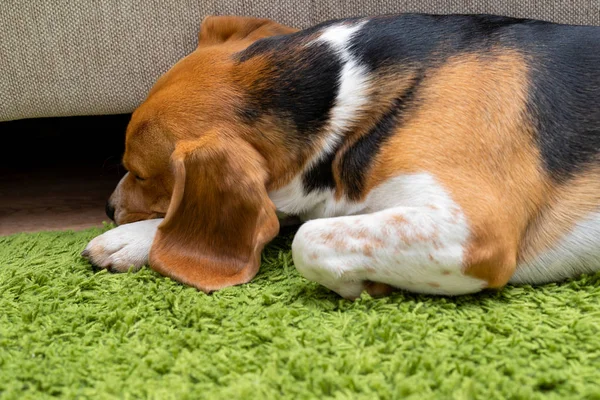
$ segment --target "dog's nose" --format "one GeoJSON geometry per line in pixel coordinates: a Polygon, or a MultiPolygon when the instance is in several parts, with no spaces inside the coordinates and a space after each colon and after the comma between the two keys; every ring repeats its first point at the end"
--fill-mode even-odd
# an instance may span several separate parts
{"type": "Polygon", "coordinates": [[[110,202],[111,201],[107,201],[105,208],[106,215],[112,220],[114,221],[115,211],[115,209],[110,202]]]}

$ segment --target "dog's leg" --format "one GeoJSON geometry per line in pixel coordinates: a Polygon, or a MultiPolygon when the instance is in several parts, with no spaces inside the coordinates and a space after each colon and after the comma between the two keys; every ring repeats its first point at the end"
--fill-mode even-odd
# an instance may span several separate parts
{"type": "Polygon", "coordinates": [[[91,240],[81,255],[88,259],[93,265],[113,271],[121,272],[125,272],[131,268],[134,270],[138,270],[148,262],[150,250],[159,225],[164,220],[162,218],[142,221],[121,225],[91,240]]]}
{"type": "Polygon", "coordinates": [[[357,298],[364,289],[371,293],[385,289],[385,285],[421,293],[455,295],[477,292],[487,286],[487,282],[464,274],[463,267],[465,248],[469,233],[467,222],[458,208],[450,207],[425,206],[421,207],[398,207],[369,214],[312,220],[303,225],[297,233],[292,246],[295,266],[304,277],[317,282],[347,298],[357,298]]]}

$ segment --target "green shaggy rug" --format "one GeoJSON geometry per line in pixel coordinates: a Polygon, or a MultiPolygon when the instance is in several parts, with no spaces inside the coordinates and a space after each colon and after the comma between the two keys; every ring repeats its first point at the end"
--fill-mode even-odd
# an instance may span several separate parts
{"type": "Polygon", "coordinates": [[[117,274],[93,271],[79,255],[87,241],[103,230],[95,229],[79,232],[23,234],[0,238],[0,399],[86,398],[101,399],[273,399],[282,398],[305,399],[524,399],[553,398],[600,399],[600,275],[541,287],[511,287],[502,291],[457,298],[428,297],[403,293],[375,300],[366,295],[354,302],[343,300],[325,289],[300,277],[293,267],[290,250],[291,236],[278,237],[266,250],[261,271],[252,283],[207,295],[164,278],[146,268],[139,273],[117,274]]]}

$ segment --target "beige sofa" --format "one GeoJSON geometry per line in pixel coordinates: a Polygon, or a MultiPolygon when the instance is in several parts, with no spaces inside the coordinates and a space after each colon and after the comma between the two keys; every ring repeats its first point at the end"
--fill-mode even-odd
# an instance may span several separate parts
{"type": "Polygon", "coordinates": [[[487,13],[543,19],[563,23],[600,25],[600,0],[354,0],[350,1],[334,0],[126,0],[77,1],[4,0],[0,5],[0,121],[40,117],[129,113],[140,103],[155,80],[179,59],[194,49],[199,23],[204,16],[210,14],[234,14],[267,17],[292,26],[303,28],[327,19],[350,16],[400,12],[453,13],[487,13]]]}

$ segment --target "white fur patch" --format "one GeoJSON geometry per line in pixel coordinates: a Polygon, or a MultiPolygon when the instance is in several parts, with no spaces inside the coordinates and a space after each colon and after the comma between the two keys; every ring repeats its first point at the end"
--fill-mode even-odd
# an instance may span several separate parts
{"type": "Polygon", "coordinates": [[[118,226],[91,240],[81,255],[88,258],[93,265],[104,268],[108,268],[114,271],[125,272],[131,268],[136,271],[148,263],[150,250],[159,225],[164,220],[162,218],[141,221],[118,226]]]}
{"type": "Polygon", "coordinates": [[[319,37],[316,41],[321,41],[329,43],[334,49],[340,52],[347,52],[347,44],[356,33],[362,28],[366,21],[362,21],[356,24],[344,23],[330,26],[324,29],[319,37]]]}
{"type": "Polygon", "coordinates": [[[422,207],[425,205],[435,205],[446,209],[458,207],[445,190],[430,173],[414,173],[412,174],[406,174],[397,176],[388,180],[370,192],[365,201],[366,205],[370,211],[378,211],[398,206],[409,207],[422,207]]]}
{"type": "Polygon", "coordinates": [[[278,211],[290,215],[301,215],[314,207],[321,202],[327,197],[327,193],[323,191],[313,191],[307,194],[304,191],[301,174],[299,174],[289,183],[285,187],[269,192],[269,196],[278,211]]]}
{"type": "Polygon", "coordinates": [[[468,224],[462,212],[439,184],[429,174],[415,174],[395,178],[372,192],[365,203],[365,211],[376,211],[369,214],[312,220],[303,225],[297,233],[292,246],[294,262],[300,273],[308,279],[313,280],[348,298],[355,298],[365,289],[365,281],[379,282],[414,292],[453,295],[477,292],[486,286],[485,281],[464,275],[462,271],[464,249],[469,233],[468,224]]]}
{"type": "Polygon", "coordinates": [[[334,105],[331,110],[327,130],[320,153],[308,164],[308,168],[332,152],[340,142],[345,132],[356,120],[358,113],[368,102],[369,77],[367,69],[358,62],[351,54],[348,49],[350,40],[357,34],[366,22],[362,22],[354,25],[336,25],[325,29],[313,43],[324,42],[328,44],[337,56],[341,59],[343,66],[339,78],[339,89],[334,105]]]}
{"type": "Polygon", "coordinates": [[[330,126],[332,138],[329,136],[324,147],[324,152],[331,152],[337,143],[344,130],[356,119],[357,111],[367,104],[368,98],[367,93],[369,86],[369,78],[367,69],[358,62],[351,54],[348,49],[350,40],[357,34],[366,22],[362,22],[354,25],[336,25],[325,29],[320,36],[315,42],[325,42],[329,44],[334,51],[341,59],[344,64],[341,73],[339,80],[339,90],[334,107],[331,111],[330,126]]]}
{"type": "Polygon", "coordinates": [[[321,218],[355,214],[360,212],[365,208],[364,204],[350,202],[344,199],[336,200],[332,190],[312,191],[307,194],[303,190],[302,177],[298,174],[289,184],[282,188],[269,193],[269,197],[273,202],[279,212],[289,215],[297,215],[300,219],[304,221],[317,218],[321,218]]]}
{"type": "Polygon", "coordinates": [[[553,248],[540,255],[529,263],[520,263],[510,282],[518,284],[526,283],[531,284],[539,284],[559,281],[588,273],[592,273],[600,270],[600,213],[595,213],[585,220],[579,223],[553,248]]]}

